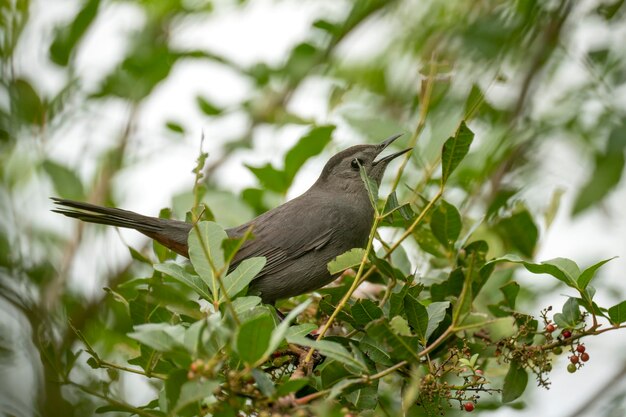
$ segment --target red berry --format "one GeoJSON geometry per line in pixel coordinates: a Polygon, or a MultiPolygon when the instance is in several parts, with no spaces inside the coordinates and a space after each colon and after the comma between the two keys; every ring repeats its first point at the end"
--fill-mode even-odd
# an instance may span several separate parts
{"type": "Polygon", "coordinates": [[[583,362],[587,362],[590,358],[589,354],[585,352],[580,355],[580,357],[583,362]]]}
{"type": "Polygon", "coordinates": [[[548,324],[545,329],[548,333],[552,333],[556,328],[553,324],[548,324]]]}
{"type": "Polygon", "coordinates": [[[579,361],[579,357],[574,355],[569,358],[571,363],[573,364],[577,364],[579,361]]]}
{"type": "Polygon", "coordinates": [[[464,407],[465,411],[470,412],[472,412],[474,409],[475,408],[474,403],[470,402],[466,402],[464,405],[464,407]]]}
{"type": "Polygon", "coordinates": [[[569,373],[573,373],[577,371],[576,365],[575,365],[571,363],[567,365],[567,370],[569,373]]]}
{"type": "Polygon", "coordinates": [[[482,375],[485,373],[480,369],[478,369],[474,372],[478,375],[482,375]]]}
{"type": "Polygon", "coordinates": [[[576,351],[580,353],[584,353],[586,349],[584,345],[579,345],[576,347],[576,351]]]}
{"type": "Polygon", "coordinates": [[[190,370],[189,372],[188,370],[187,376],[188,380],[192,380],[194,379],[196,375],[195,372],[194,372],[190,370]]]}
{"type": "Polygon", "coordinates": [[[571,331],[569,330],[565,330],[561,333],[564,338],[566,338],[566,339],[571,337],[572,335],[571,331]]]}

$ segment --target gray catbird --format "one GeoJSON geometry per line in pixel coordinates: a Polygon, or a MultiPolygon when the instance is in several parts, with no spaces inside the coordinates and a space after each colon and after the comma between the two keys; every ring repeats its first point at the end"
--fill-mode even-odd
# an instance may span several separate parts
{"type": "MultiPolygon", "coordinates": [[[[247,258],[261,256],[266,257],[266,265],[250,285],[249,294],[259,294],[265,303],[273,303],[278,299],[299,295],[322,287],[336,278],[327,269],[328,262],[350,249],[365,246],[373,223],[374,212],[365,185],[360,176],[360,166],[364,167],[369,177],[379,185],[389,161],[411,150],[406,149],[377,160],[374,159],[400,135],[395,135],[376,145],[357,145],[342,151],[330,158],[316,182],[304,194],[273,209],[240,226],[226,230],[229,237],[241,237],[251,225],[254,239],[247,240],[236,254],[229,268],[234,269],[239,262],[247,258]]],[[[64,199],[52,198],[59,207],[55,212],[89,222],[135,229],[148,236],[181,255],[188,257],[188,235],[192,227],[191,223],[145,216],[121,209],[104,207],[64,199]]]]}

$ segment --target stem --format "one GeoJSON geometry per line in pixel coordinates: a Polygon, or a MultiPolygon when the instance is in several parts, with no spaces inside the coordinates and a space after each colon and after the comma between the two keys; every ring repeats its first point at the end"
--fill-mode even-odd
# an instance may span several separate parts
{"type": "Polygon", "coordinates": [[[408,361],[404,360],[392,366],[391,367],[384,370],[373,375],[365,377],[368,381],[375,380],[382,378],[386,376],[403,367],[408,364],[408,361]]]}
{"type": "Polygon", "coordinates": [[[619,325],[613,325],[613,326],[598,330],[599,325],[597,326],[592,326],[589,330],[578,333],[573,335],[569,338],[555,341],[551,343],[544,345],[538,346],[532,348],[537,348],[541,350],[550,350],[554,348],[554,347],[570,345],[572,341],[580,339],[586,336],[597,335],[610,331],[620,329],[626,328],[626,323],[619,325]]]}
{"type": "Polygon", "coordinates": [[[295,403],[298,405],[303,405],[308,403],[313,400],[324,396],[329,393],[330,393],[331,389],[325,389],[327,390],[322,390],[297,399],[296,398],[295,403]]]}
{"type": "Polygon", "coordinates": [[[105,368],[116,369],[121,371],[133,373],[144,376],[148,378],[155,378],[163,380],[167,380],[167,376],[163,374],[145,372],[137,369],[131,368],[113,363],[103,360],[97,358],[99,367],[105,368]]]}
{"type": "MultiPolygon", "coordinates": [[[[433,55],[430,64],[430,70],[427,78],[422,101],[422,105],[420,109],[420,115],[418,123],[409,141],[408,145],[409,149],[415,147],[418,139],[425,126],[426,118],[432,93],[436,71],[437,66],[434,54],[433,55]]],[[[398,186],[404,170],[410,159],[412,153],[407,153],[403,158],[402,162],[398,170],[392,186],[392,193],[396,190],[398,186]]]]}
{"type": "Polygon", "coordinates": [[[135,407],[131,405],[126,403],[109,397],[78,383],[71,381],[66,381],[66,383],[79,389],[84,392],[93,396],[104,400],[110,404],[128,410],[128,411],[143,417],[158,417],[158,415],[149,412],[143,409],[135,407]]]}
{"type": "MultiPolygon", "coordinates": [[[[207,248],[204,241],[201,237],[201,235],[198,224],[197,222],[194,222],[193,227],[194,231],[198,234],[199,241],[204,255],[207,260],[208,261],[212,271],[213,278],[217,283],[220,289],[224,296],[227,307],[230,311],[237,326],[240,326],[240,321],[236,312],[228,295],[225,287],[221,277],[220,271],[218,271],[214,264],[207,248]]],[[[216,308],[219,306],[219,297],[214,296],[214,306],[217,302],[216,308]]]]}

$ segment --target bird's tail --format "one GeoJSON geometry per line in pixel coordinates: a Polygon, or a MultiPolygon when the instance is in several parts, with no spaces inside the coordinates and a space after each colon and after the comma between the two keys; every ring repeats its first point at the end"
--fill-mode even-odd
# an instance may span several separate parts
{"type": "Polygon", "coordinates": [[[179,221],[146,216],[130,211],[117,208],[105,207],[87,203],[53,197],[51,198],[58,207],[51,211],[87,222],[134,229],[156,240],[163,245],[184,256],[188,256],[187,236],[191,228],[191,224],[179,221]]]}

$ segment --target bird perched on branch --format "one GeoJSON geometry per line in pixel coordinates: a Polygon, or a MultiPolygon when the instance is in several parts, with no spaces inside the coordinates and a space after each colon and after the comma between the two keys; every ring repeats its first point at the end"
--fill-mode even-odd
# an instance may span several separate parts
{"type": "MultiPolygon", "coordinates": [[[[331,157],[324,167],[317,181],[303,194],[271,210],[240,226],[225,230],[230,238],[240,238],[251,227],[253,238],[243,243],[230,265],[232,271],[242,260],[253,257],[266,257],[266,264],[250,285],[248,293],[259,295],[265,303],[273,303],[279,299],[291,297],[318,289],[329,283],[336,277],[328,273],[327,264],[336,257],[353,248],[366,246],[374,218],[374,210],[364,183],[360,175],[360,168],[364,168],[369,178],[380,185],[386,167],[395,158],[412,149],[408,149],[377,159],[378,155],[401,135],[395,135],[376,145],[357,145],[342,151],[331,157]]],[[[53,199],[58,208],[52,211],[88,222],[135,229],[181,255],[188,257],[188,235],[193,226],[186,222],[146,216],[122,209],[105,207],[58,198],[53,199]]]]}

